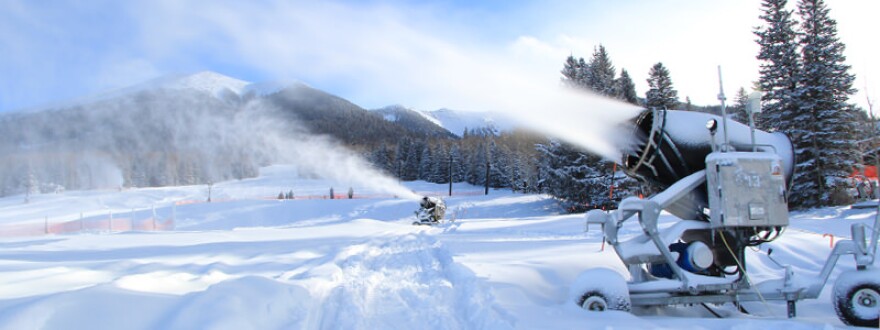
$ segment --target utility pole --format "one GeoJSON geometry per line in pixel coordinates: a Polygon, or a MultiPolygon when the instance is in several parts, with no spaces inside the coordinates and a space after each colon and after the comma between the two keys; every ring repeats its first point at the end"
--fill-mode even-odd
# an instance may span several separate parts
{"type": "Polygon", "coordinates": [[[489,161],[487,159],[486,166],[485,185],[485,195],[488,195],[489,191],[489,184],[490,166],[491,166],[489,161]]]}
{"type": "Polygon", "coordinates": [[[452,196],[453,182],[453,176],[452,171],[453,159],[451,149],[450,150],[448,162],[448,169],[449,189],[449,194],[447,194],[451,197],[452,196]]]}

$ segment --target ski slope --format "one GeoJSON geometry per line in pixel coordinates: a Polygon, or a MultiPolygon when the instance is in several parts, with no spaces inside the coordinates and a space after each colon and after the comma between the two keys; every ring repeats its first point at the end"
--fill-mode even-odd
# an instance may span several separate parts
{"type": "MultiPolygon", "coordinates": [[[[725,318],[717,319],[700,307],[672,307],[624,312],[586,312],[568,301],[568,287],[583,270],[604,266],[623,273],[625,269],[610,249],[604,251],[599,227],[586,232],[582,215],[564,215],[549,197],[495,190],[483,197],[482,188],[456,183],[455,196],[447,197],[447,217],[456,221],[436,227],[411,226],[418,202],[384,195],[367,187],[352,187],[355,199],[327,199],[331,185],[339,196],[347,194],[348,184],[296,177],[295,170],[280,165],[264,169],[260,178],[220,183],[211,187],[212,203],[206,203],[208,186],[74,192],[35,196],[25,205],[23,195],[0,199],[0,225],[34,225],[67,221],[101,221],[112,212],[118,221],[143,221],[147,217],[173,218],[174,229],[136,230],[95,228],[67,233],[0,236],[0,329],[543,329],[599,328],[794,329],[822,329],[841,326],[830,302],[830,285],[819,299],[799,302],[797,319],[785,319],[784,303],[746,303],[750,316],[728,306],[712,307],[725,318]],[[292,190],[298,200],[277,200],[277,193],[292,190]]],[[[770,247],[777,262],[791,265],[796,273],[811,276],[817,274],[830,250],[830,234],[837,239],[848,238],[850,224],[860,222],[870,225],[875,211],[831,208],[793,214],[790,229],[776,241],[747,252],[755,281],[782,275],[781,270],[765,254],[770,247]]],[[[412,181],[404,185],[420,194],[445,195],[448,186],[412,181]]],[[[621,228],[622,236],[633,235],[641,230],[634,221],[621,228]]],[[[844,269],[853,269],[852,258],[843,258],[831,281],[844,269]]],[[[661,218],[665,227],[676,221],[667,214],[661,218]]]]}

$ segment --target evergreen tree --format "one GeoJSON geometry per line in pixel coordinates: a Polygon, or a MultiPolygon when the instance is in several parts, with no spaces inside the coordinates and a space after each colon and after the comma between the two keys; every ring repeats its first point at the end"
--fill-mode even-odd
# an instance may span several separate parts
{"type": "MultiPolygon", "coordinates": [[[[577,86],[579,83],[580,68],[578,62],[573,55],[569,55],[571,56],[567,57],[562,70],[561,71],[563,84],[570,86],[577,86]]],[[[467,128],[465,128],[465,136],[467,132],[467,128]]]]}
{"type": "Polygon", "coordinates": [[[592,81],[591,72],[588,65],[583,58],[578,58],[578,69],[576,79],[576,87],[586,88],[590,86],[592,81]]]}
{"type": "Polygon", "coordinates": [[[649,77],[647,80],[649,88],[646,94],[646,105],[648,108],[667,109],[674,109],[678,107],[678,99],[677,92],[673,87],[669,71],[659,62],[649,70],[649,77]]]}
{"type": "Polygon", "coordinates": [[[631,104],[638,105],[639,102],[634,83],[627,71],[625,69],[621,69],[621,73],[619,78],[616,81],[617,98],[631,104]]]}
{"type": "Polygon", "coordinates": [[[854,76],[848,73],[850,67],[845,64],[844,45],[837,37],[836,21],[829,17],[829,10],[823,0],[801,0],[798,5],[798,12],[801,17],[803,30],[800,40],[802,46],[803,72],[800,78],[800,86],[798,95],[800,99],[801,117],[807,120],[811,129],[795,146],[808,149],[803,153],[815,161],[809,168],[799,168],[806,171],[804,180],[814,180],[817,190],[816,199],[804,200],[804,206],[823,205],[837,205],[852,202],[846,191],[847,185],[846,179],[859,162],[858,146],[853,133],[857,127],[856,110],[846,102],[855,91],[852,87],[854,76]]]}
{"type": "Polygon", "coordinates": [[[431,182],[437,182],[431,180],[433,179],[431,176],[433,172],[432,169],[434,162],[435,162],[432,151],[430,147],[425,147],[422,151],[421,156],[419,160],[418,179],[431,182]]]}
{"type": "Polygon", "coordinates": [[[408,157],[409,159],[410,145],[410,140],[405,138],[398,141],[395,151],[394,168],[394,173],[399,179],[404,180],[405,164],[408,157]]]}
{"type": "Polygon", "coordinates": [[[748,103],[748,95],[742,86],[737,92],[734,98],[734,104],[729,108],[728,113],[731,119],[741,123],[748,124],[749,122],[748,117],[748,113],[746,108],[748,103]]]}
{"type": "Polygon", "coordinates": [[[604,47],[600,44],[594,51],[593,55],[588,65],[588,69],[590,73],[589,78],[590,76],[589,86],[591,90],[601,95],[613,97],[617,94],[616,90],[615,77],[616,71],[604,47]]]}
{"type": "Polygon", "coordinates": [[[801,65],[798,55],[795,30],[797,24],[791,17],[792,12],[786,9],[787,0],[764,0],[761,5],[763,13],[760,17],[766,23],[765,27],[758,28],[754,33],[758,36],[757,43],[761,46],[757,59],[761,61],[759,72],[760,76],[758,83],[760,89],[763,93],[763,112],[756,117],[757,127],[769,131],[780,131],[789,135],[798,128],[798,123],[792,122],[800,106],[796,102],[797,86],[801,70],[801,65]]]}
{"type": "Polygon", "coordinates": [[[451,166],[452,178],[453,182],[461,182],[465,180],[465,175],[464,177],[465,169],[465,161],[461,153],[461,149],[457,145],[453,145],[450,149],[450,152],[452,161],[451,166]]]}
{"type": "Polygon", "coordinates": [[[572,212],[580,212],[588,209],[600,207],[604,194],[608,194],[608,186],[610,182],[608,173],[603,173],[601,167],[596,164],[602,160],[598,157],[590,155],[577,151],[572,147],[552,139],[549,143],[536,145],[538,150],[542,157],[541,172],[542,180],[538,183],[543,187],[545,192],[555,197],[568,210],[572,212]]]}
{"type": "Polygon", "coordinates": [[[403,159],[402,180],[411,181],[419,179],[419,172],[421,164],[420,159],[424,147],[421,141],[414,141],[409,143],[409,147],[406,153],[406,158],[403,159]]]}
{"type": "Polygon", "coordinates": [[[509,183],[510,183],[508,175],[510,171],[507,152],[497,145],[493,139],[489,144],[489,160],[490,164],[489,179],[489,185],[494,188],[509,187],[509,183]]]}
{"type": "Polygon", "coordinates": [[[370,161],[376,168],[381,170],[386,173],[391,174],[396,174],[394,170],[395,169],[393,159],[386,145],[383,143],[382,145],[373,151],[370,155],[370,161]]]}
{"type": "Polygon", "coordinates": [[[449,183],[449,160],[450,154],[449,149],[442,145],[436,147],[432,157],[433,161],[430,170],[431,172],[427,180],[430,182],[439,183],[449,183]]]}

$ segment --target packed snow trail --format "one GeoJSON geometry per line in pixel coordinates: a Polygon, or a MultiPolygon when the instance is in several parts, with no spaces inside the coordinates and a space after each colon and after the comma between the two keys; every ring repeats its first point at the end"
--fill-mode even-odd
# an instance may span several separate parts
{"type": "Polygon", "coordinates": [[[307,328],[386,329],[412,329],[419,328],[442,329],[481,328],[503,329],[512,327],[510,318],[494,305],[494,299],[469,269],[455,263],[447,250],[435,239],[423,233],[416,233],[385,239],[379,239],[347,247],[339,253],[333,263],[319,273],[294,276],[293,281],[305,276],[302,280],[309,287],[331,287],[319,304],[321,308],[313,310],[307,328]]]}

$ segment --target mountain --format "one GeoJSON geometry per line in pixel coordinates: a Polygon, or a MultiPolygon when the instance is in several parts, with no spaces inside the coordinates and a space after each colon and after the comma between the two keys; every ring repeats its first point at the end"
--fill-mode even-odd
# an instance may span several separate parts
{"type": "Polygon", "coordinates": [[[399,105],[394,105],[372,110],[371,111],[379,114],[387,121],[396,123],[415,133],[430,137],[434,137],[451,138],[456,137],[455,133],[445,129],[437,119],[423,112],[418,111],[399,105]]]}
{"type": "Polygon", "coordinates": [[[196,74],[169,76],[40,110],[0,114],[0,129],[5,137],[0,142],[0,196],[29,192],[48,192],[63,189],[85,189],[130,186],[159,186],[198,184],[255,176],[258,168],[278,161],[291,152],[290,146],[318,135],[326,136],[360,153],[366,153],[382,145],[394,146],[402,139],[454,138],[441,128],[421,123],[410,125],[408,120],[388,121],[380,113],[368,111],[342,98],[297,82],[251,83],[212,72],[201,72],[196,74]]]}
{"type": "Polygon", "coordinates": [[[428,117],[453,134],[460,137],[463,135],[465,130],[475,130],[482,131],[485,129],[497,133],[503,131],[511,131],[516,125],[513,120],[500,116],[497,113],[485,112],[459,111],[450,109],[441,109],[437,110],[422,112],[428,117]]]}

